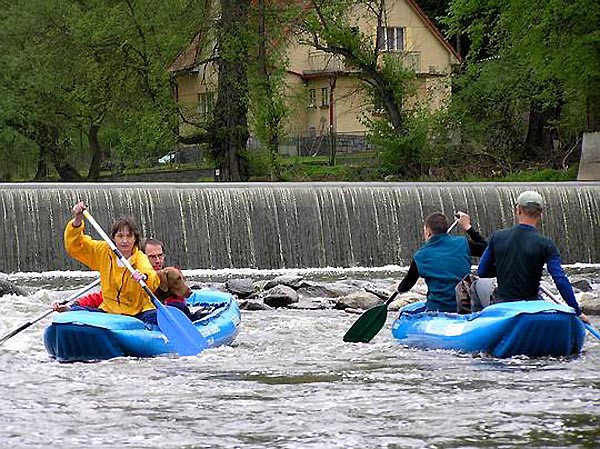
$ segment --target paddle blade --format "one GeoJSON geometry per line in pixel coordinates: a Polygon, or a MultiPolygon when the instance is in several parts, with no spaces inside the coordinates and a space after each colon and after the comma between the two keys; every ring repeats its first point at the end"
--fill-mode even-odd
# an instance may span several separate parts
{"type": "Polygon", "coordinates": [[[361,342],[366,343],[371,341],[383,327],[386,321],[388,304],[386,303],[371,308],[362,314],[346,333],[343,338],[343,342],[361,342]]]}
{"type": "Polygon", "coordinates": [[[34,323],[25,323],[25,324],[7,334],[1,338],[0,339],[0,345],[2,344],[9,339],[23,330],[31,326],[34,323]]]}
{"type": "Polygon", "coordinates": [[[165,334],[180,356],[187,356],[196,355],[208,347],[208,343],[199,331],[183,312],[175,307],[165,306],[159,303],[157,309],[157,314],[158,324],[162,332],[165,334]]]}
{"type": "Polygon", "coordinates": [[[584,323],[585,328],[593,335],[600,340],[600,332],[595,328],[591,325],[587,323],[584,323]]]}

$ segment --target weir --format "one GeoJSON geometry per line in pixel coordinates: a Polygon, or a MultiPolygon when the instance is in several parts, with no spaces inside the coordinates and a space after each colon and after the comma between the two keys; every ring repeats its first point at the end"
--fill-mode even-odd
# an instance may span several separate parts
{"type": "MultiPolygon", "coordinates": [[[[600,263],[600,182],[579,183],[328,183],[168,184],[164,183],[124,184],[0,184],[0,273],[83,269],[82,265],[68,257],[63,246],[63,230],[71,215],[71,207],[81,198],[88,204],[90,213],[108,233],[113,219],[120,215],[132,215],[139,223],[143,236],[161,239],[167,247],[167,264],[189,269],[212,268],[242,268],[371,267],[409,263],[414,252],[422,243],[422,225],[424,217],[431,212],[440,211],[450,217],[457,209],[469,213],[475,225],[486,238],[494,230],[514,224],[515,198],[524,190],[535,189],[542,194],[547,204],[541,230],[558,244],[564,263],[600,263]]],[[[95,238],[100,238],[88,225],[87,232],[95,238]]]]}

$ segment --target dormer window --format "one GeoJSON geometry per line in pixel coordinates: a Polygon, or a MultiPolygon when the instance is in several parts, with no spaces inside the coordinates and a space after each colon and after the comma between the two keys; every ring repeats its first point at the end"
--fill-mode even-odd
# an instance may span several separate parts
{"type": "Polygon", "coordinates": [[[378,46],[379,50],[384,51],[404,51],[404,28],[400,27],[380,27],[378,31],[378,46]]]}

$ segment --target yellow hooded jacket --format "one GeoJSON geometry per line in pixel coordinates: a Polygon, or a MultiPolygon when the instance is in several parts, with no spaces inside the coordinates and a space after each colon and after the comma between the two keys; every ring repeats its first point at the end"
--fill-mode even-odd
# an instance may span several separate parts
{"type": "MultiPolygon", "coordinates": [[[[148,296],[139,284],[134,280],[126,267],[120,265],[119,260],[105,241],[94,240],[89,236],[84,234],[84,223],[78,227],[74,227],[72,219],[66,226],[64,234],[64,244],[69,255],[90,268],[100,273],[103,301],[99,308],[106,312],[134,316],[142,312],[155,308],[148,296]]],[[[134,268],[147,276],[146,283],[152,292],[159,287],[160,280],[145,254],[135,246],[129,261],[134,268]]]]}

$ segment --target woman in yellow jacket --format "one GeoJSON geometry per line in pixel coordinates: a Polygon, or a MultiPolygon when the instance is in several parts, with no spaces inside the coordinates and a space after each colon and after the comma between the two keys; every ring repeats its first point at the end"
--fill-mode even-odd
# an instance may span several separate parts
{"type": "MultiPolygon", "coordinates": [[[[67,224],[64,234],[64,244],[69,255],[92,269],[100,273],[103,301],[99,307],[103,312],[134,316],[149,324],[157,324],[156,310],[150,299],[125,266],[122,266],[119,259],[113,252],[105,241],[94,240],[89,236],[84,234],[85,225],[83,219],[83,211],[87,208],[83,202],[78,202],[73,208],[74,218],[67,224]]],[[[138,247],[140,239],[140,232],[131,218],[121,217],[114,222],[111,229],[110,236],[125,258],[127,258],[136,271],[136,276],[144,277],[147,285],[153,291],[158,288],[160,281],[148,258],[138,247]]]]}

